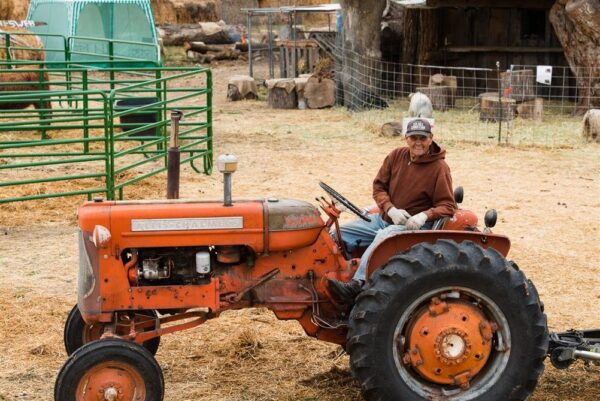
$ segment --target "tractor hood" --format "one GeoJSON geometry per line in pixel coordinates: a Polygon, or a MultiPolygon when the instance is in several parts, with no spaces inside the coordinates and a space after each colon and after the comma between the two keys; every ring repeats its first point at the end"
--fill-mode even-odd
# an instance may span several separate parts
{"type": "Polygon", "coordinates": [[[106,228],[110,234],[111,248],[117,255],[122,249],[130,248],[188,246],[246,245],[258,253],[292,249],[309,245],[314,242],[325,225],[317,209],[309,203],[304,201],[284,199],[272,199],[237,201],[231,206],[225,206],[219,202],[204,202],[180,200],[87,202],[78,209],[79,226],[84,233],[92,233],[97,225],[106,228]]]}

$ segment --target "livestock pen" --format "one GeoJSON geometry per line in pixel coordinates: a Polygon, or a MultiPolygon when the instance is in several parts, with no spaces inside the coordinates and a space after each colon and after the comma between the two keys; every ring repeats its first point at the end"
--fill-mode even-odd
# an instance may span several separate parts
{"type": "Polygon", "coordinates": [[[0,187],[10,188],[0,199],[0,203],[72,195],[105,195],[108,199],[123,198],[125,187],[145,178],[165,171],[167,164],[167,148],[171,111],[178,110],[184,113],[179,139],[182,154],[181,163],[190,163],[195,171],[210,174],[212,167],[212,82],[210,69],[202,68],[132,67],[133,61],[128,61],[127,65],[104,68],[90,68],[74,62],[41,62],[33,66],[30,61],[0,61],[0,168],[3,172],[0,187]],[[6,74],[13,74],[11,83],[2,77],[6,74]],[[35,104],[37,109],[19,108],[35,104]],[[31,76],[37,76],[37,81],[30,80],[31,76]],[[193,80],[196,85],[188,85],[193,80]]]}

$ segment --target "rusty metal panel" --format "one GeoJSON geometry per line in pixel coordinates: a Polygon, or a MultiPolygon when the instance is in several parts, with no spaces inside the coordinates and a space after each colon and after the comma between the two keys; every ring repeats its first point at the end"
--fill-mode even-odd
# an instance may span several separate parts
{"type": "Polygon", "coordinates": [[[311,204],[305,201],[282,199],[283,200],[272,199],[267,200],[268,216],[268,223],[269,231],[289,231],[313,228],[322,227],[324,224],[317,209],[311,204]]]}
{"type": "Polygon", "coordinates": [[[154,286],[132,287],[127,293],[122,295],[128,298],[127,309],[141,309],[200,308],[208,308],[214,312],[218,312],[219,303],[218,300],[218,279],[213,279],[210,283],[205,285],[167,286],[154,286]]]}

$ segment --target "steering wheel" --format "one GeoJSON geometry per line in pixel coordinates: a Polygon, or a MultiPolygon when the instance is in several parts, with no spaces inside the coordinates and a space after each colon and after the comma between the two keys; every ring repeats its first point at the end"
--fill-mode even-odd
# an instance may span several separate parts
{"type": "Polygon", "coordinates": [[[371,218],[360,208],[359,208],[338,192],[328,185],[321,181],[319,184],[322,189],[326,192],[334,199],[344,206],[350,211],[356,215],[360,218],[368,222],[371,222],[371,218]]]}

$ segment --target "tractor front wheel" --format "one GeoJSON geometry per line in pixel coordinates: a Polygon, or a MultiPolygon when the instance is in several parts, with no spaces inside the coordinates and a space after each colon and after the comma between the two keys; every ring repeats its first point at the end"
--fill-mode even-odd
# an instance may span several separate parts
{"type": "Polygon", "coordinates": [[[162,401],[164,392],[164,381],[161,368],[150,353],[143,347],[133,342],[111,339],[94,341],[83,346],[73,353],[62,368],[57,377],[54,392],[54,401],[91,401],[108,400],[131,401],[162,401]]]}
{"type": "MultiPolygon", "coordinates": [[[[100,323],[92,324],[86,324],[76,304],[70,312],[65,323],[64,332],[64,342],[67,355],[70,355],[82,346],[90,342],[100,339],[104,331],[104,324],[100,323]]],[[[117,334],[128,334],[130,327],[130,318],[127,314],[123,313],[117,315],[119,320],[117,324],[117,334]]],[[[139,322],[156,319],[157,315],[155,311],[150,310],[135,311],[134,321],[139,322]]],[[[153,356],[157,353],[160,343],[160,337],[156,337],[142,343],[143,345],[153,356]]]]}
{"type": "Polygon", "coordinates": [[[518,268],[493,249],[484,249],[471,242],[458,243],[441,239],[434,244],[420,244],[394,257],[383,267],[374,273],[366,288],[358,297],[350,317],[347,348],[350,355],[352,374],[360,381],[365,399],[369,401],[416,401],[436,399],[451,401],[522,401],[532,392],[542,371],[548,340],[546,321],[536,289],[518,268]]]}

